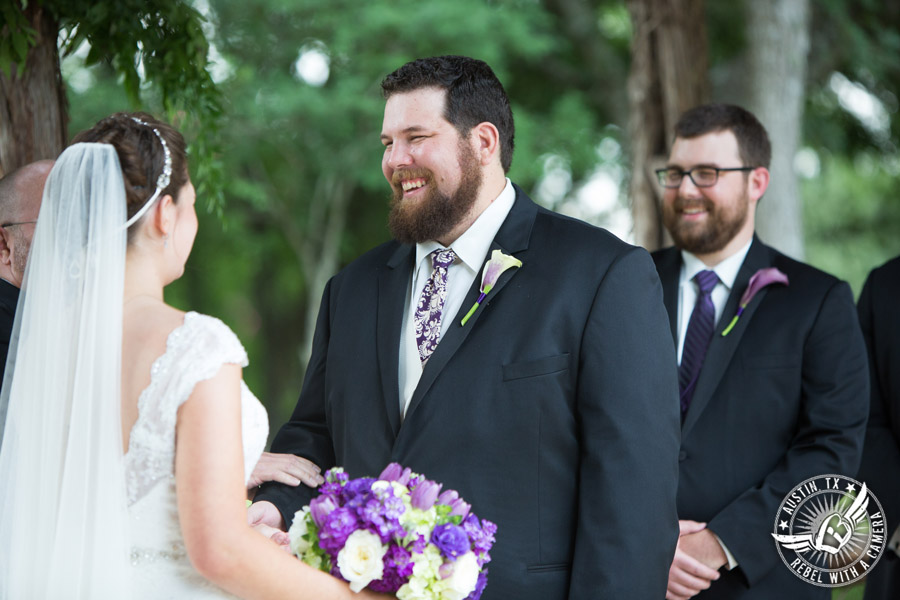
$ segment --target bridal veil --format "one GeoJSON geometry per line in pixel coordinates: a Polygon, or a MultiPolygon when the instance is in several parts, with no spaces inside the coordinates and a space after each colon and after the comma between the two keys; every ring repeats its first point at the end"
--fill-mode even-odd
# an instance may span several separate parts
{"type": "Polygon", "coordinates": [[[6,413],[0,450],[0,600],[129,598],[128,519],[122,447],[120,393],[123,289],[126,245],[126,204],[123,177],[115,149],[109,144],[79,143],[67,148],[58,159],[46,183],[12,335],[6,377],[0,397],[0,418],[6,413]]]}

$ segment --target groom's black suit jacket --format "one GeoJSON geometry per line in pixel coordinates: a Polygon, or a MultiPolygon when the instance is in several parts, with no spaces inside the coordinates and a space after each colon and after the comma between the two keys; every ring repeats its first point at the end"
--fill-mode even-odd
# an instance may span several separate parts
{"type": "MultiPolygon", "coordinates": [[[[331,280],[325,289],[304,384],[294,415],[275,437],[272,450],[306,456],[324,468],[342,464],[352,477],[375,476],[392,460],[460,492],[478,516],[499,524],[484,600],[534,600],[623,598],[662,599],[677,534],[676,511],[678,428],[676,370],[659,281],[647,252],[625,244],[607,232],[536,206],[517,186],[515,204],[491,245],[522,260],[522,268],[507,270],[465,327],[459,321],[478,296],[479,276],[425,368],[406,415],[401,421],[398,376],[401,322],[415,257],[415,247],[389,242],[360,257],[331,280]]],[[[289,521],[314,491],[269,484],[257,498],[274,502],[289,521]]]]}
{"type": "MultiPolygon", "coordinates": [[[[900,523],[900,310],[900,256],[876,269],[869,275],[859,300],[858,313],[869,353],[872,389],[870,415],[859,476],[877,496],[884,510],[888,539],[900,523]]],[[[865,600],[896,600],[900,595],[900,557],[889,549],[866,578],[865,600]]]]}
{"type": "MultiPolygon", "coordinates": [[[[678,518],[705,522],[733,554],[739,565],[698,595],[699,599],[724,599],[795,600],[809,598],[830,598],[830,589],[813,586],[799,579],[782,563],[771,535],[779,505],[791,488],[813,476],[829,474],[855,475],[859,463],[868,409],[868,374],[865,350],[849,286],[827,274],[789,258],[754,238],[713,335],[682,429],[678,499],[678,518]],[[775,266],[789,277],[789,286],[772,285],[757,293],[732,331],[725,337],[720,335],[737,311],[739,300],[756,270],[775,266]]],[[[682,262],[680,250],[669,248],[652,254],[661,278],[673,339],[677,340],[678,283],[682,262]]]]}

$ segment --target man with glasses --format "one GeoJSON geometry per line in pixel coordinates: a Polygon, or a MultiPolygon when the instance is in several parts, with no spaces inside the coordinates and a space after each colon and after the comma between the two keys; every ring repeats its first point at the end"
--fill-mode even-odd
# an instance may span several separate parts
{"type": "Polygon", "coordinates": [[[681,535],[669,575],[668,600],[693,597],[781,599],[830,598],[830,590],[804,582],[782,564],[771,533],[779,505],[792,488],[811,477],[824,474],[854,475],[859,463],[868,407],[867,359],[849,285],[762,244],[754,232],[755,210],[769,183],[770,144],[765,129],[750,112],[735,106],[716,104],[692,108],[680,118],[666,168],[657,171],[663,189],[663,221],[676,246],[654,253],[677,353],[682,421],[678,501],[681,535]]]}
{"type": "Polygon", "coordinates": [[[5,369],[6,357],[20,289],[23,281],[27,259],[41,202],[44,184],[54,163],[52,160],[43,160],[26,165],[0,179],[0,382],[5,369]]]}

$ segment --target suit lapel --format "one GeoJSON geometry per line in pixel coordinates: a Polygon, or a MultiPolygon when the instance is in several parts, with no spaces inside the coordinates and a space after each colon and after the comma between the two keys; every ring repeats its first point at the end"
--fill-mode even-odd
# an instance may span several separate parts
{"type": "Polygon", "coordinates": [[[486,257],[482,262],[482,267],[494,249],[499,249],[507,254],[514,255],[523,262],[523,267],[506,270],[500,277],[494,287],[463,327],[460,321],[479,297],[482,271],[480,269],[461,307],[426,364],[418,384],[410,401],[406,416],[406,420],[415,412],[437,377],[477,325],[482,314],[487,310],[490,303],[519,271],[527,266],[525,254],[538,208],[522,191],[519,187],[514,185],[516,192],[516,201],[493,241],[486,257]]]}
{"type": "Polygon", "coordinates": [[[378,282],[376,337],[377,353],[380,369],[383,396],[387,413],[395,437],[400,429],[399,386],[399,353],[401,329],[406,296],[412,271],[413,247],[408,245],[400,245],[379,275],[378,282]]]}
{"type": "Polygon", "coordinates": [[[710,401],[733,357],[735,351],[744,333],[750,325],[756,310],[763,300],[766,292],[766,287],[759,291],[745,310],[738,323],[727,336],[723,337],[722,332],[728,325],[737,311],[740,298],[746,289],[750,279],[757,270],[771,266],[771,256],[767,248],[755,236],[732,288],[721,317],[718,322],[697,381],[696,387],[682,427],[682,437],[686,436],[710,401]]]}

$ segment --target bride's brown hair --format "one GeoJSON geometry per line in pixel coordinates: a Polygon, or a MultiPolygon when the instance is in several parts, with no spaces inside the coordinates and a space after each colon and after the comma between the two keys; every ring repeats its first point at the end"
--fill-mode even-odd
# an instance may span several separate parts
{"type": "Polygon", "coordinates": [[[113,146],[116,150],[124,178],[128,219],[139,211],[156,190],[156,183],[164,168],[165,158],[163,147],[153,130],[157,130],[167,144],[171,155],[172,169],[169,185],[162,190],[160,196],[168,194],[176,201],[179,190],[188,182],[185,144],[183,136],[171,126],[146,113],[136,112],[132,113],[117,113],[103,119],[90,129],[78,133],[71,143],[89,142],[107,143],[113,146]],[[137,123],[134,118],[146,123],[137,123]]]}

